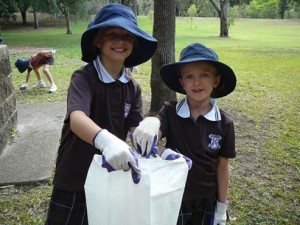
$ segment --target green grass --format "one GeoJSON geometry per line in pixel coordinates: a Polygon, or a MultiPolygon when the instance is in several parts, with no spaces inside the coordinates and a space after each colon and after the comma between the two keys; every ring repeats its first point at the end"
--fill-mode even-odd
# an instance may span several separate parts
{"type": "MultiPolygon", "coordinates": [[[[299,143],[300,135],[299,109],[300,105],[300,20],[262,20],[238,19],[230,29],[230,38],[219,38],[219,18],[194,18],[192,30],[189,18],[178,18],[176,26],[176,61],[183,47],[193,42],[200,42],[216,50],[219,56],[220,60],[230,65],[236,73],[238,82],[235,92],[224,98],[218,100],[219,106],[233,116],[236,126],[236,146],[238,153],[237,158],[231,161],[232,175],[229,196],[231,200],[229,211],[232,220],[229,224],[240,225],[263,224],[278,224],[295,225],[300,224],[300,147],[299,143]]],[[[33,30],[29,29],[16,32],[12,30],[2,31],[2,36],[11,53],[10,57],[13,74],[13,82],[17,97],[17,103],[58,102],[66,102],[66,95],[70,77],[73,71],[83,64],[80,60],[80,37],[86,27],[86,23],[72,24],[73,35],[66,35],[66,29],[62,28],[33,30]],[[58,92],[49,95],[46,91],[32,90],[22,93],[17,88],[25,78],[25,74],[19,74],[13,64],[16,59],[34,53],[37,48],[57,48],[55,59],[55,65],[50,69],[58,86],[58,92]],[[21,48],[25,50],[16,51],[21,48]]],[[[0,224],[43,224],[51,189],[51,182],[39,184],[0,189],[0,224]]],[[[150,81],[151,65],[150,61],[138,67],[140,72],[135,78],[142,86],[144,100],[150,101],[150,81]]],[[[139,17],[139,26],[151,33],[152,29],[152,22],[146,17],[139,17]]],[[[36,79],[33,73],[29,84],[34,85],[36,79]]]]}

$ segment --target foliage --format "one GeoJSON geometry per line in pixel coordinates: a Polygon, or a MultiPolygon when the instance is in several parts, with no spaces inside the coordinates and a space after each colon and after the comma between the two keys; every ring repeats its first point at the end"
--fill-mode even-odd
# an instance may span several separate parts
{"type": "Polygon", "coordinates": [[[152,9],[153,12],[153,2],[147,0],[143,0],[142,3],[142,5],[138,8],[140,8],[139,13],[140,11],[139,15],[148,15],[152,9]]]}
{"type": "Polygon", "coordinates": [[[232,6],[229,10],[228,15],[228,29],[233,25],[234,25],[236,19],[238,15],[238,8],[239,7],[235,6],[233,8],[232,6]]]}
{"type": "Polygon", "coordinates": [[[191,21],[191,30],[192,28],[192,21],[194,16],[195,18],[197,11],[197,9],[195,4],[193,4],[189,7],[188,12],[189,17],[190,15],[191,21]]]}
{"type": "MultiPolygon", "coordinates": [[[[284,19],[285,17],[285,13],[289,13],[288,10],[290,9],[291,11],[295,11],[299,13],[299,10],[300,0],[278,0],[278,14],[279,14],[281,19],[284,19]]],[[[300,16],[296,17],[299,18],[299,17],[300,16]]]]}
{"type": "Polygon", "coordinates": [[[187,11],[190,5],[190,1],[182,0],[177,0],[176,2],[176,6],[178,10],[176,11],[178,11],[177,16],[185,16],[189,15],[187,13],[187,11]]]}
{"type": "Polygon", "coordinates": [[[63,14],[67,11],[74,15],[82,15],[82,12],[85,10],[79,10],[82,8],[84,0],[55,0],[57,6],[63,14]]]}
{"type": "Polygon", "coordinates": [[[17,5],[17,6],[21,12],[23,11],[27,11],[27,9],[31,6],[32,0],[13,0],[17,5]]]}
{"type": "Polygon", "coordinates": [[[270,0],[266,1],[256,0],[252,0],[249,6],[249,9],[248,14],[250,18],[271,18],[273,19],[277,17],[277,0],[270,0]]]}
{"type": "Polygon", "coordinates": [[[0,1],[0,18],[4,19],[3,20],[3,22],[8,21],[11,17],[14,20],[16,20],[16,18],[14,14],[17,10],[17,7],[15,2],[10,0],[4,0],[0,1]]]}

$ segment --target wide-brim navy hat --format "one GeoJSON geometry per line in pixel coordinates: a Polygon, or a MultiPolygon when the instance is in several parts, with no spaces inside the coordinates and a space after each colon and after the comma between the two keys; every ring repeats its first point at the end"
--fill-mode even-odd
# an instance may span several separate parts
{"type": "Polygon", "coordinates": [[[235,74],[231,68],[227,65],[219,61],[218,57],[214,50],[210,49],[203,45],[198,43],[193,43],[182,50],[179,62],[167,64],[162,67],[160,71],[160,75],[165,84],[171,89],[177,92],[182,94],[186,94],[181,85],[178,79],[181,77],[180,70],[180,65],[193,62],[209,62],[216,66],[220,75],[221,75],[221,79],[220,83],[217,88],[214,89],[211,95],[212,98],[219,98],[227,95],[232,92],[235,88],[236,84],[236,78],[235,74]]]}
{"type": "Polygon", "coordinates": [[[28,68],[29,64],[29,60],[27,59],[17,59],[15,63],[15,65],[20,73],[23,73],[28,68]]]}
{"type": "Polygon", "coordinates": [[[129,32],[136,36],[137,42],[134,47],[134,49],[130,56],[125,60],[124,65],[126,67],[130,67],[138,65],[147,61],[152,57],[156,50],[158,44],[157,40],[139,28],[137,22],[136,17],[130,8],[120,4],[110,4],[103,7],[96,15],[93,21],[89,22],[87,30],[83,34],[81,38],[81,42],[82,60],[88,63],[92,61],[97,58],[97,53],[94,48],[93,42],[96,34],[98,33],[99,29],[109,27],[116,27],[124,29],[129,32]]]}

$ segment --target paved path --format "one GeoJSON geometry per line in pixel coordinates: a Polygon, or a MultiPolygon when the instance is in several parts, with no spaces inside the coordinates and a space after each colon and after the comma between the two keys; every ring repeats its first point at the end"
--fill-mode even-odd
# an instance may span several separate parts
{"type": "Polygon", "coordinates": [[[59,144],[60,135],[66,110],[66,103],[42,103],[40,104],[23,104],[17,105],[18,118],[17,131],[14,138],[7,145],[0,156],[0,185],[16,184],[40,181],[48,179],[52,174],[59,144]]]}

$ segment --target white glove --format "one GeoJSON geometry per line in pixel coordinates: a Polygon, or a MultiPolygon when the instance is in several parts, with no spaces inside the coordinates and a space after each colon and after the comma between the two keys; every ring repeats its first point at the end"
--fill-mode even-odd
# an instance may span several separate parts
{"type": "Polygon", "coordinates": [[[52,48],[51,50],[52,54],[56,53],[56,49],[52,48]]]}
{"type": "Polygon", "coordinates": [[[227,216],[226,212],[228,203],[226,202],[227,203],[222,203],[217,201],[217,203],[215,209],[214,217],[214,221],[213,225],[225,225],[226,223],[227,216]]]}
{"type": "Polygon", "coordinates": [[[167,160],[173,160],[177,159],[181,157],[184,158],[188,166],[188,169],[191,169],[192,165],[192,160],[189,158],[177,152],[176,152],[169,148],[168,148],[164,150],[161,155],[161,158],[167,160]]]}
{"type": "Polygon", "coordinates": [[[114,170],[121,170],[128,171],[132,166],[132,168],[138,175],[142,174],[138,166],[138,162],[129,146],[123,141],[115,136],[105,129],[102,129],[96,136],[94,140],[94,143],[95,147],[99,149],[107,162],[114,170]]]}
{"type": "Polygon", "coordinates": [[[153,148],[157,143],[157,139],[160,126],[160,121],[158,118],[154,117],[147,117],[142,121],[140,122],[138,127],[137,127],[133,133],[133,144],[137,152],[141,154],[142,156],[147,158],[151,155],[153,148]]]}

